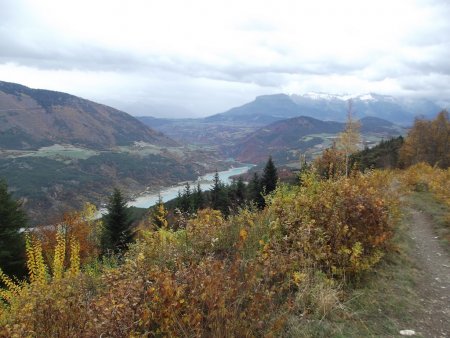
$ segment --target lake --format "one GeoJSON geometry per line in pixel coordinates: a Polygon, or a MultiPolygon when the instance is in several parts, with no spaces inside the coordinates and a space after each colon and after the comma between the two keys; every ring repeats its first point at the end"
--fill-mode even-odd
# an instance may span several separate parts
{"type": "MultiPolygon", "coordinates": [[[[129,202],[127,205],[142,208],[148,208],[156,204],[159,197],[159,193],[144,193],[144,194],[129,202]]],[[[243,165],[239,167],[231,168],[227,170],[218,172],[219,178],[223,183],[228,184],[232,182],[231,177],[237,175],[242,174],[248,171],[248,170],[254,166],[249,164],[250,165],[243,165]]],[[[164,203],[175,198],[178,196],[178,192],[183,190],[185,186],[185,182],[174,186],[163,188],[159,192],[164,203]]],[[[200,186],[203,191],[211,190],[210,189],[212,185],[215,173],[209,173],[205,175],[198,178],[197,181],[190,181],[189,183],[192,189],[197,186],[197,183],[200,183],[200,186]]]]}

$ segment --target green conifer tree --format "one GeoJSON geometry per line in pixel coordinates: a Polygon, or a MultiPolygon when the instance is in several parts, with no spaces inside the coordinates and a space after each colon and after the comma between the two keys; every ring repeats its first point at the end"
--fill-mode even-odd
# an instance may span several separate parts
{"type": "Polygon", "coordinates": [[[245,203],[246,187],[244,183],[243,179],[240,175],[238,179],[239,180],[237,180],[234,193],[235,203],[238,207],[242,207],[244,204],[245,203]]]}
{"type": "Polygon", "coordinates": [[[218,172],[217,173],[217,169],[214,177],[210,195],[211,201],[211,206],[213,209],[221,211],[225,215],[229,215],[229,201],[226,187],[220,180],[218,172]]]}
{"type": "Polygon", "coordinates": [[[216,170],[213,181],[213,184],[211,188],[211,195],[210,193],[211,201],[211,207],[216,210],[220,210],[220,196],[222,192],[222,186],[217,170],[216,170]]]}
{"type": "Polygon", "coordinates": [[[263,191],[261,181],[258,174],[255,172],[253,175],[252,179],[249,183],[248,189],[249,199],[251,202],[255,203],[256,206],[261,209],[265,207],[265,201],[263,195],[262,196],[263,191]]]}
{"type": "Polygon", "coordinates": [[[204,197],[203,193],[201,189],[200,183],[198,181],[196,189],[194,190],[193,197],[193,208],[195,212],[200,209],[203,209],[205,204],[204,197]]]}
{"type": "Polygon", "coordinates": [[[104,253],[119,253],[125,250],[131,241],[133,236],[131,227],[132,221],[127,204],[120,190],[115,188],[114,191],[109,200],[108,207],[107,205],[108,214],[104,216],[104,231],[102,241],[102,248],[104,253]]]}
{"type": "Polygon", "coordinates": [[[265,194],[268,194],[275,190],[277,185],[278,177],[277,170],[274,164],[271,156],[269,156],[269,158],[264,169],[263,175],[262,178],[262,183],[263,189],[265,194]]]}
{"type": "Polygon", "coordinates": [[[0,268],[7,274],[22,277],[25,272],[25,259],[24,255],[25,249],[25,243],[24,238],[21,232],[21,228],[27,228],[27,221],[25,213],[21,208],[21,203],[14,199],[8,191],[6,182],[0,180],[0,268]]]}
{"type": "Polygon", "coordinates": [[[192,195],[190,185],[188,182],[186,182],[183,193],[182,193],[181,197],[180,206],[180,210],[184,212],[188,212],[188,213],[192,212],[192,195]]]}

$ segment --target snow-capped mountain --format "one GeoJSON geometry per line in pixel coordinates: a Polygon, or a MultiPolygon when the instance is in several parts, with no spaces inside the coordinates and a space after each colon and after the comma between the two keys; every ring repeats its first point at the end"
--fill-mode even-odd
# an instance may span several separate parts
{"type": "Polygon", "coordinates": [[[289,95],[281,94],[259,96],[253,101],[238,107],[233,108],[223,113],[211,116],[205,119],[211,122],[240,123],[256,125],[263,125],[284,119],[301,116],[309,116],[320,120],[339,121],[345,121],[348,108],[348,101],[352,99],[352,107],[354,118],[360,118],[371,116],[381,118],[402,125],[411,125],[416,117],[432,117],[441,111],[442,107],[431,101],[424,99],[395,97],[373,93],[351,94],[335,94],[310,92],[301,95],[293,94],[289,95]]]}
{"type": "MultiPolygon", "coordinates": [[[[365,101],[375,100],[371,93],[363,94],[333,94],[318,92],[308,92],[306,93],[299,96],[301,96],[305,98],[309,98],[313,100],[332,100],[347,101],[351,99],[356,99],[360,100],[365,101]]],[[[291,96],[295,97],[296,95],[295,94],[291,95],[291,96]]]]}

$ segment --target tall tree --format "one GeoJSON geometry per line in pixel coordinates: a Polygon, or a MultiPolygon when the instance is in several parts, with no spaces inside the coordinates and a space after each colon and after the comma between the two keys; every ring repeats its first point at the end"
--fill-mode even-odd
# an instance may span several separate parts
{"type": "Polygon", "coordinates": [[[347,119],[344,131],[338,135],[338,148],[343,152],[345,159],[345,174],[348,178],[349,172],[349,162],[350,155],[358,150],[358,145],[361,139],[359,128],[360,130],[360,122],[353,119],[353,105],[352,100],[349,100],[348,104],[347,119]]]}
{"type": "Polygon", "coordinates": [[[275,190],[277,185],[278,177],[277,170],[274,164],[271,156],[269,156],[269,158],[264,169],[262,179],[262,183],[263,189],[266,194],[268,194],[275,190]]]}
{"type": "Polygon", "coordinates": [[[223,188],[217,170],[216,170],[213,181],[213,184],[211,188],[211,195],[210,193],[211,199],[211,207],[216,210],[220,210],[221,206],[221,196],[223,188]]]}
{"type": "Polygon", "coordinates": [[[197,182],[197,186],[194,191],[193,196],[193,208],[195,212],[200,209],[203,209],[205,203],[203,193],[199,182],[197,182]]]}
{"type": "Polygon", "coordinates": [[[226,187],[220,180],[219,174],[218,174],[217,169],[213,181],[213,185],[212,185],[210,194],[211,198],[211,206],[213,209],[221,211],[225,215],[229,215],[229,203],[227,191],[226,187]]]}
{"type": "Polygon", "coordinates": [[[25,249],[25,244],[21,229],[27,227],[27,221],[25,213],[21,208],[21,203],[14,199],[8,191],[7,183],[0,179],[0,267],[6,274],[19,276],[21,277],[25,272],[25,259],[24,255],[25,249]]]}
{"type": "Polygon", "coordinates": [[[126,249],[128,245],[132,240],[132,228],[131,230],[132,221],[127,204],[120,190],[115,188],[107,206],[108,213],[105,217],[104,226],[104,231],[102,245],[103,252],[106,253],[111,252],[118,253],[126,249]]]}
{"type": "Polygon", "coordinates": [[[243,206],[243,205],[245,201],[246,189],[243,179],[240,175],[238,179],[239,180],[237,180],[234,193],[236,205],[239,207],[243,206]]]}
{"type": "Polygon", "coordinates": [[[180,207],[181,211],[186,212],[192,212],[192,195],[190,185],[187,181],[186,183],[183,192],[181,195],[180,207]]]}
{"type": "Polygon", "coordinates": [[[263,195],[263,190],[262,186],[261,181],[258,174],[255,172],[253,175],[252,179],[249,183],[248,188],[249,199],[254,203],[255,203],[258,208],[262,209],[265,205],[265,201],[263,195]]]}
{"type": "Polygon", "coordinates": [[[407,166],[420,162],[426,162],[432,165],[437,165],[442,168],[446,168],[450,166],[450,123],[449,116],[447,111],[441,111],[433,121],[429,121],[421,119],[417,119],[408,134],[400,151],[400,161],[407,166]]]}
{"type": "Polygon", "coordinates": [[[441,111],[437,116],[431,123],[431,129],[433,148],[433,162],[442,168],[448,168],[450,165],[450,124],[449,113],[446,111],[441,111]]]}

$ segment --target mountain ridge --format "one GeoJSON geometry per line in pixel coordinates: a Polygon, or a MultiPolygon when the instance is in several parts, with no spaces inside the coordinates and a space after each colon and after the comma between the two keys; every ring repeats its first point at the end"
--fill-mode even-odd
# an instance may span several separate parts
{"type": "Polygon", "coordinates": [[[353,111],[356,117],[361,118],[368,116],[373,116],[382,118],[398,124],[407,125],[411,124],[416,116],[433,117],[443,108],[429,100],[421,99],[407,99],[373,93],[369,93],[354,95],[340,95],[324,93],[315,93],[311,92],[301,95],[293,94],[289,95],[285,94],[262,95],[257,97],[252,101],[224,112],[204,118],[210,122],[253,122],[267,124],[283,119],[299,116],[309,116],[322,120],[345,121],[349,100],[352,100],[353,111]]]}
{"type": "Polygon", "coordinates": [[[157,145],[174,146],[178,144],[161,133],[153,130],[132,116],[117,109],[69,94],[61,92],[30,88],[22,85],[8,82],[0,81],[0,146],[11,149],[33,149],[54,144],[70,144],[98,149],[107,149],[121,145],[127,145],[141,141],[157,145]]]}

